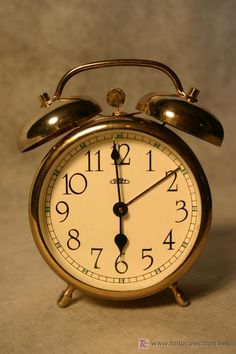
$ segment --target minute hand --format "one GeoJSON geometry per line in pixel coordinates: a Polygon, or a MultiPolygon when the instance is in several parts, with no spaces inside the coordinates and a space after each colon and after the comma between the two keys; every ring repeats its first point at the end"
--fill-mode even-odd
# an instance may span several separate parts
{"type": "Polygon", "coordinates": [[[161,184],[165,181],[167,180],[174,174],[179,170],[180,170],[180,167],[178,167],[170,173],[169,173],[161,179],[156,182],[150,186],[142,192],[136,196],[126,203],[127,206],[131,205],[131,204],[144,195],[150,191],[157,186],[161,184]]]}

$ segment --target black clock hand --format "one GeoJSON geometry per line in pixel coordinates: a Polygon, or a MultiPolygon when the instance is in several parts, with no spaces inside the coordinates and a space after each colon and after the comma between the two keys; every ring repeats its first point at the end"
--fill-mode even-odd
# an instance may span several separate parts
{"type": "Polygon", "coordinates": [[[119,174],[118,165],[118,160],[120,157],[119,151],[117,150],[115,142],[114,142],[112,151],[111,156],[114,161],[116,174],[116,180],[118,196],[118,201],[113,207],[113,211],[115,215],[119,217],[119,234],[116,235],[114,240],[116,244],[119,249],[120,253],[121,254],[124,248],[128,241],[127,237],[123,234],[122,229],[122,218],[128,211],[128,209],[126,205],[121,200],[121,195],[119,174]]]}
{"type": "Polygon", "coordinates": [[[180,170],[180,167],[177,168],[169,173],[165,176],[153,184],[136,196],[126,203],[126,207],[127,207],[137,200],[150,191],[154,188],[161,184],[165,181],[167,180],[174,174],[179,170],[180,170]]]}
{"type": "Polygon", "coordinates": [[[120,252],[121,255],[124,248],[128,241],[127,237],[126,236],[126,235],[121,232],[122,230],[122,225],[121,227],[122,219],[120,216],[120,233],[116,235],[114,240],[120,252]]]}
{"type": "Polygon", "coordinates": [[[112,151],[111,156],[114,161],[116,174],[116,180],[118,195],[118,201],[121,202],[121,195],[120,188],[119,177],[118,164],[118,160],[120,157],[119,151],[118,151],[116,147],[116,143],[114,142],[113,146],[113,150],[112,151]]]}

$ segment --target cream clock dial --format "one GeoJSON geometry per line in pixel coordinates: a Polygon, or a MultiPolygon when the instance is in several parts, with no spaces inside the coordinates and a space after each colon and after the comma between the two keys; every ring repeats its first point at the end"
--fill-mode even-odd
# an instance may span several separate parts
{"type": "Polygon", "coordinates": [[[58,148],[56,160],[54,150],[49,156],[39,172],[41,187],[36,183],[33,192],[32,202],[34,207],[35,199],[39,201],[37,215],[39,228],[36,235],[40,235],[40,242],[50,255],[50,263],[74,284],[86,284],[86,290],[92,293],[119,298],[128,298],[144,296],[165,287],[168,277],[172,283],[173,275],[178,273],[192,252],[198,240],[203,219],[203,207],[201,193],[203,175],[195,175],[192,162],[195,157],[188,147],[178,138],[176,144],[170,143],[172,138],[176,136],[166,128],[159,126],[160,131],[150,134],[155,126],[150,125],[145,129],[145,120],[136,118],[136,122],[122,123],[123,129],[116,129],[117,123],[107,123],[88,128],[66,139],[67,143],[58,148]]]}

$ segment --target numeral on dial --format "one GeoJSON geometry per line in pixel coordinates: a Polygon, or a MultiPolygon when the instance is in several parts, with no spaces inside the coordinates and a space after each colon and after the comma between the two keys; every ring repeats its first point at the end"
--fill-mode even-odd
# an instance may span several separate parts
{"type": "Polygon", "coordinates": [[[173,250],[174,248],[173,249],[173,244],[177,243],[173,241],[172,228],[169,233],[163,242],[163,244],[165,244],[169,246],[168,250],[173,250]]]}
{"type": "Polygon", "coordinates": [[[116,258],[115,263],[115,268],[118,273],[123,274],[128,270],[128,266],[127,262],[126,262],[122,259],[125,254],[126,253],[122,253],[116,258]]]}
{"type": "Polygon", "coordinates": [[[62,222],[66,220],[69,214],[69,206],[66,202],[62,201],[61,201],[56,204],[56,210],[58,214],[66,216],[61,220],[59,221],[62,222]]]}
{"type": "Polygon", "coordinates": [[[94,162],[93,166],[93,168],[95,164],[97,168],[96,169],[92,169],[91,167],[92,163],[91,160],[92,160],[91,156],[91,152],[90,150],[84,155],[87,155],[88,159],[88,170],[87,168],[86,172],[94,172],[92,171],[98,172],[105,171],[101,169],[101,154],[99,149],[94,155],[95,157],[96,155],[96,162],[94,162]]]}
{"type": "Polygon", "coordinates": [[[94,251],[97,252],[98,252],[94,265],[94,269],[98,269],[102,268],[98,266],[98,261],[100,257],[101,253],[103,249],[104,248],[91,248],[91,254],[92,256],[94,251]]]}
{"type": "Polygon", "coordinates": [[[169,192],[174,192],[178,191],[178,184],[175,184],[177,177],[177,172],[175,171],[169,170],[171,171],[167,171],[166,174],[166,176],[170,174],[172,174],[171,178],[170,176],[171,183],[168,189],[166,190],[169,192]]]}
{"type": "MultiPolygon", "coordinates": [[[[130,150],[130,146],[128,144],[124,143],[122,144],[118,144],[118,149],[120,156],[124,156],[118,161],[117,160],[117,164],[120,165],[130,165],[130,158],[128,157],[130,150]]],[[[113,146],[112,147],[113,149],[113,146]]],[[[114,165],[114,162],[113,163],[114,165]]]]}
{"type": "Polygon", "coordinates": [[[152,167],[152,150],[148,150],[150,151],[145,155],[148,156],[148,168],[149,169],[145,170],[150,172],[155,171],[152,167]]]}
{"type": "Polygon", "coordinates": [[[183,215],[182,219],[174,221],[177,223],[183,222],[188,216],[188,210],[184,207],[186,206],[186,202],[183,200],[178,200],[177,202],[176,200],[177,211],[183,210],[182,215],[183,215]]]}
{"type": "Polygon", "coordinates": [[[148,248],[150,249],[142,249],[142,259],[148,259],[149,261],[149,263],[147,267],[142,270],[146,270],[148,269],[152,266],[153,262],[153,257],[149,254],[144,254],[147,252],[151,252],[152,250],[152,248],[148,248]]]}
{"type": "Polygon", "coordinates": [[[75,173],[70,177],[67,172],[63,177],[65,180],[65,195],[76,194],[81,194],[86,190],[87,186],[87,180],[85,176],[81,173],[75,173]]]}
{"type": "Polygon", "coordinates": [[[71,250],[77,250],[80,246],[80,242],[78,238],[79,236],[79,231],[76,229],[73,229],[69,230],[68,234],[69,238],[67,242],[67,247],[71,250]]]}

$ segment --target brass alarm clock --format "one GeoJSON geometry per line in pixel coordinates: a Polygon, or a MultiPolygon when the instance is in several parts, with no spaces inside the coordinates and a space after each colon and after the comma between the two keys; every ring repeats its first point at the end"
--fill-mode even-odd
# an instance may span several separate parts
{"type": "Polygon", "coordinates": [[[63,308],[70,303],[74,289],[78,289],[92,295],[108,299],[122,300],[145,297],[167,288],[171,289],[178,304],[186,307],[190,302],[179,289],[177,282],[190,268],[201,252],[205,243],[211,220],[211,195],[206,176],[197,158],[188,145],[169,128],[173,127],[219,146],[223,140],[223,127],[213,115],[196,105],[199,90],[193,88],[186,94],[178,77],[169,67],[157,61],[133,59],[118,59],[90,63],[76,67],[62,77],[52,98],[45,93],[41,97],[42,104],[41,113],[24,127],[19,140],[19,147],[22,152],[30,150],[62,134],[67,133],[51,149],[42,162],[33,183],[29,203],[29,218],[34,239],[40,252],[48,264],[68,285],[58,299],[58,305],[63,308]],[[123,112],[121,108],[125,100],[125,93],[119,88],[111,89],[107,94],[107,103],[113,108],[110,116],[104,116],[100,107],[94,100],[83,96],[65,98],[61,97],[64,86],[71,77],[84,71],[112,66],[133,66],[148,67],[164,72],[172,81],[175,87],[174,94],[152,93],[147,94],[138,101],[136,113],[123,112]]]}

